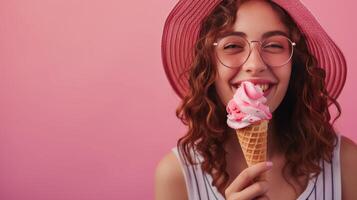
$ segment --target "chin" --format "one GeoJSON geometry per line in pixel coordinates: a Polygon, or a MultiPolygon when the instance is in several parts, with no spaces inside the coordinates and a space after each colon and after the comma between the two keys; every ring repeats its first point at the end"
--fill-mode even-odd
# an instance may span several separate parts
{"type": "Polygon", "coordinates": [[[270,112],[272,113],[276,110],[278,106],[272,105],[273,106],[268,105],[269,107],[270,112]]]}

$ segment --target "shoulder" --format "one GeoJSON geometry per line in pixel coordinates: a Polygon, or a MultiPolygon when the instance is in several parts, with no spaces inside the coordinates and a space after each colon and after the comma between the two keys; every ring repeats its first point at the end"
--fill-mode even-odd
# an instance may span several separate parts
{"type": "Polygon", "coordinates": [[[354,164],[355,161],[357,165],[357,147],[356,143],[355,143],[350,139],[344,136],[341,136],[341,154],[341,161],[343,165],[345,163],[354,164]]]}
{"type": "Polygon", "coordinates": [[[155,186],[156,200],[170,199],[175,200],[188,199],[187,194],[184,176],[181,168],[180,163],[176,156],[172,151],[163,157],[159,162],[156,168],[155,177],[155,186]]]}
{"type": "Polygon", "coordinates": [[[354,187],[357,185],[357,176],[355,175],[357,167],[357,146],[353,141],[346,137],[342,136],[341,137],[340,157],[341,159],[341,168],[342,192],[342,196],[344,200],[355,199],[357,196],[357,189],[356,191],[354,187]]]}

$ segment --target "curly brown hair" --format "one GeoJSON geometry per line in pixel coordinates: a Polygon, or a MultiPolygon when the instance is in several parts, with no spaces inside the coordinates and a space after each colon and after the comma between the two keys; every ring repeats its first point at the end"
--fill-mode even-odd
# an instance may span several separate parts
{"type": "MultiPolygon", "coordinates": [[[[292,73],[287,92],[282,102],[275,111],[268,130],[274,132],[274,141],[284,154],[287,161],[283,169],[283,176],[288,183],[293,186],[286,177],[289,173],[296,178],[313,174],[317,175],[321,170],[319,163],[322,159],[328,162],[332,161],[332,153],[337,140],[337,135],[333,127],[333,123],[341,114],[341,108],[337,101],[329,95],[325,87],[325,70],[319,64],[314,56],[309,52],[304,34],[298,28],[295,22],[283,8],[268,0],[272,7],[279,15],[282,21],[290,31],[290,37],[297,43],[292,60],[292,73]],[[330,124],[331,117],[328,108],[332,103],[336,106],[338,114],[330,124]]],[[[203,20],[195,49],[195,58],[188,72],[189,89],[176,111],[177,116],[188,128],[187,134],[178,140],[177,144],[190,164],[196,164],[190,152],[192,148],[204,158],[201,164],[202,170],[212,176],[214,185],[222,195],[228,185],[229,175],[226,170],[226,152],[223,145],[228,139],[230,129],[226,123],[226,113],[225,106],[218,96],[214,85],[216,74],[215,58],[213,54],[213,43],[221,33],[231,29],[236,19],[236,11],[243,1],[231,0],[224,0],[216,7],[212,13],[203,20]]]]}

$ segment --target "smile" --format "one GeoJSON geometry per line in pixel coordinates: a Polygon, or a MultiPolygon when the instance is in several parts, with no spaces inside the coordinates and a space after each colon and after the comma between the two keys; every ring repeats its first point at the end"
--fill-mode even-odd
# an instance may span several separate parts
{"type": "MultiPolygon", "coordinates": [[[[273,86],[277,84],[274,83],[257,83],[253,85],[257,86],[261,88],[263,92],[265,97],[269,94],[273,86]]],[[[233,85],[234,91],[236,91],[240,85],[240,82],[239,84],[235,84],[233,85]]]]}

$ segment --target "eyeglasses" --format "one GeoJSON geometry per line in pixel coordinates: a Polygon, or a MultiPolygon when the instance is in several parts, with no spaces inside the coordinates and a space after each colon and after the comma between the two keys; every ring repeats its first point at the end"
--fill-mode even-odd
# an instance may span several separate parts
{"type": "Polygon", "coordinates": [[[238,68],[242,66],[248,59],[252,51],[253,46],[252,43],[259,43],[259,53],[262,59],[265,64],[271,67],[278,67],[282,66],[286,64],[291,60],[293,53],[294,47],[296,43],[291,41],[290,39],[285,36],[281,35],[274,35],[268,37],[262,41],[247,41],[244,37],[237,35],[230,35],[220,39],[212,45],[216,46],[216,55],[220,63],[227,67],[232,68],[238,68]]]}

